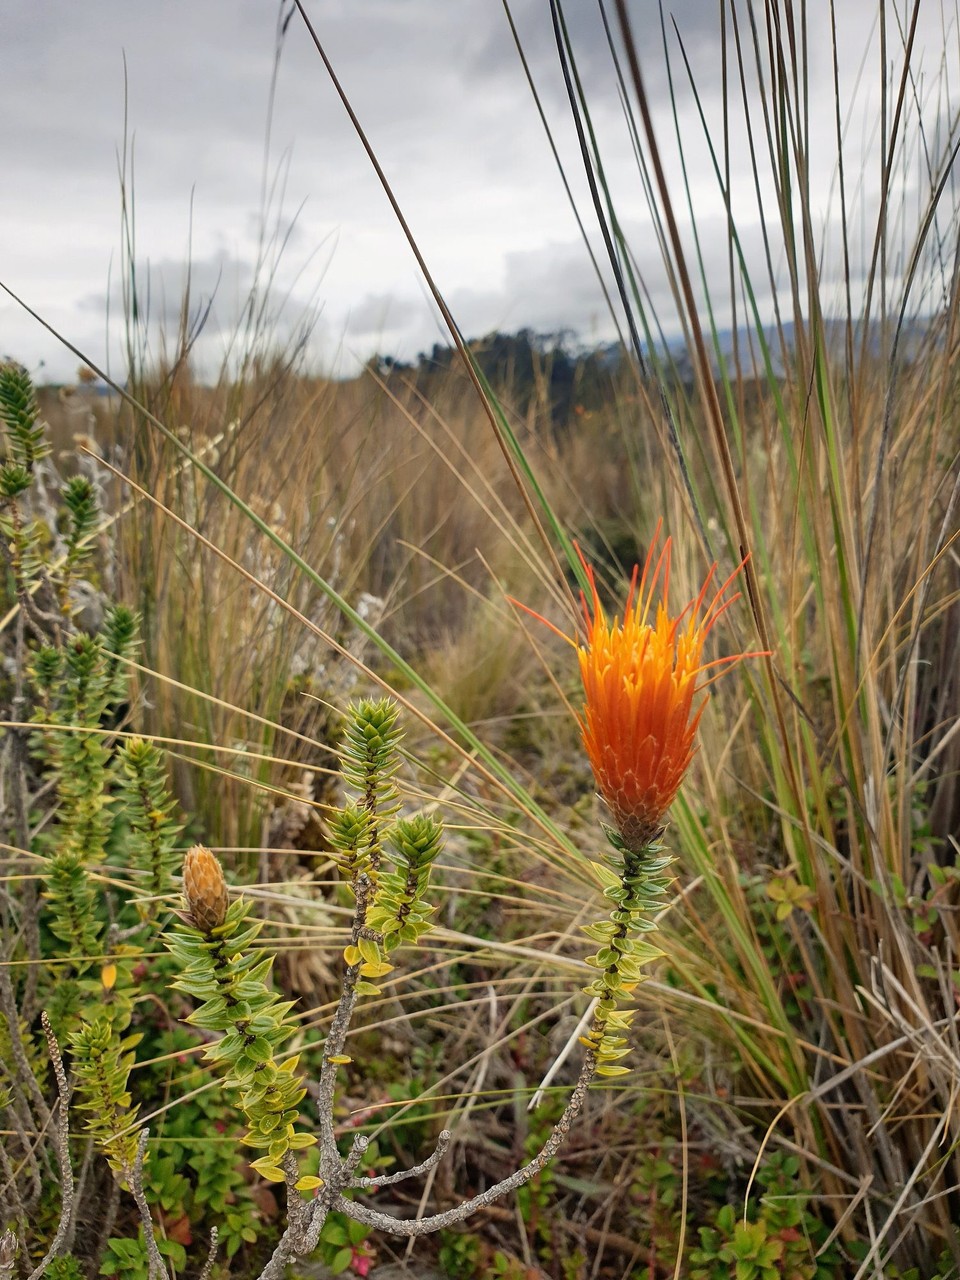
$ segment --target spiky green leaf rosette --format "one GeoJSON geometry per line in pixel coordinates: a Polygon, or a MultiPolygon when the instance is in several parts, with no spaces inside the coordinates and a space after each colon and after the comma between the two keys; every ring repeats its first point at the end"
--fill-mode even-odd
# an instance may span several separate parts
{"type": "Polygon", "coordinates": [[[157,901],[170,891],[173,874],[179,862],[176,841],[183,827],[175,819],[176,803],[167,789],[166,763],[163,753],[150,740],[131,738],[117,750],[117,774],[118,794],[124,805],[129,828],[127,842],[129,863],[143,874],[137,883],[138,895],[152,900],[138,907],[143,918],[151,918],[157,914],[157,901]]]}
{"type": "Polygon", "coordinates": [[[425,814],[417,814],[410,818],[399,820],[388,835],[396,871],[381,872],[377,883],[374,902],[367,915],[367,924],[382,936],[386,953],[405,943],[413,943],[430,928],[428,919],[435,909],[424,901],[432,866],[442,847],[442,825],[434,818],[425,814]]]}
{"type": "Polygon", "coordinates": [[[39,412],[36,395],[30,375],[24,367],[14,363],[2,363],[0,367],[0,417],[10,457],[30,472],[36,461],[50,453],[50,446],[47,440],[42,422],[38,422],[39,412]]]}
{"type": "Polygon", "coordinates": [[[105,859],[107,842],[114,820],[116,797],[112,792],[112,748],[100,725],[107,713],[127,696],[125,659],[132,653],[136,640],[137,616],[129,610],[119,605],[108,611],[98,636],[74,635],[64,647],[44,646],[35,652],[31,670],[39,702],[33,718],[40,726],[32,743],[55,777],[58,801],[56,826],[39,840],[50,851],[45,877],[45,895],[52,915],[50,930],[60,939],[78,972],[103,952],[102,919],[98,910],[99,894],[93,883],[93,872],[105,859]]]}
{"type": "MultiPolygon", "coordinates": [[[[398,796],[394,778],[399,766],[398,747],[403,734],[398,726],[399,706],[389,698],[363,699],[350,707],[345,728],[345,736],[341,751],[341,773],[345,784],[359,793],[359,803],[365,811],[382,822],[392,817],[398,806],[398,796]]],[[[378,852],[374,850],[374,862],[378,852]]]]}
{"type": "Polygon", "coordinates": [[[261,931],[261,922],[248,922],[251,904],[239,897],[230,904],[220,863],[208,849],[196,846],[188,852],[184,865],[183,887],[186,912],[165,943],[181,969],[174,986],[203,1002],[186,1021],[223,1035],[206,1048],[204,1057],[224,1067],[226,1083],[237,1090],[240,1107],[249,1126],[245,1141],[267,1153],[251,1164],[267,1180],[284,1181],[283,1162],[288,1153],[314,1144],[315,1136],[295,1131],[299,1105],[306,1092],[297,1073],[298,1056],[278,1064],[275,1052],[295,1030],[287,1015],[294,1002],[283,1002],[267,985],[274,957],[248,950],[261,931]]]}

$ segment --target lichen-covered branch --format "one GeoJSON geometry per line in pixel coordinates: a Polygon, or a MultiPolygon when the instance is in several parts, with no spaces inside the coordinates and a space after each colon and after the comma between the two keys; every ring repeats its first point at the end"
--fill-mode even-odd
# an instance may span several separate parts
{"type": "Polygon", "coordinates": [[[400,1219],[357,1203],[339,1194],[334,1197],[331,1207],[370,1227],[393,1235],[411,1237],[434,1233],[463,1221],[480,1209],[492,1204],[526,1184],[544,1168],[560,1149],[582,1107],[596,1068],[596,1056],[588,1050],[576,1085],[564,1111],[541,1150],[527,1165],[491,1187],[450,1210],[417,1219],[400,1219]]]}
{"type": "Polygon", "coordinates": [[[157,1280],[164,1275],[163,1259],[156,1242],[152,1218],[143,1185],[143,1167],[149,1130],[143,1129],[139,1136],[136,1155],[130,1178],[130,1187],[139,1212],[148,1255],[148,1280],[157,1280]]]}
{"type": "Polygon", "coordinates": [[[211,1231],[210,1242],[207,1258],[198,1278],[198,1280],[209,1280],[216,1260],[218,1241],[218,1230],[214,1226],[211,1231]]]}
{"type": "Polygon", "coordinates": [[[46,1254],[40,1264],[30,1273],[29,1280],[39,1280],[51,1260],[59,1255],[65,1245],[73,1212],[74,1198],[74,1180],[69,1151],[69,1115],[68,1111],[70,1092],[59,1048],[48,1018],[44,1011],[41,1019],[57,1084],[58,1094],[58,1103],[56,1119],[56,1146],[60,1172],[61,1211],[57,1230],[46,1254]]]}
{"type": "MultiPolygon", "coordinates": [[[[378,1189],[385,1186],[394,1185],[402,1181],[423,1175],[436,1166],[444,1158],[453,1136],[449,1130],[444,1130],[439,1135],[437,1145],[432,1154],[419,1164],[408,1169],[387,1175],[351,1178],[348,1185],[350,1189],[364,1189],[373,1188],[378,1189]]],[[[354,1144],[358,1147],[362,1144],[361,1158],[368,1144],[368,1140],[359,1135],[354,1144]]]]}

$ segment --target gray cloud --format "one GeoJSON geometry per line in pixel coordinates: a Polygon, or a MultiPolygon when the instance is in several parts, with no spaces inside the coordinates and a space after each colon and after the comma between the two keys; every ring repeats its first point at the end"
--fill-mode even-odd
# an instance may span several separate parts
{"type": "MultiPolygon", "coordinates": [[[[131,4],[129,0],[45,0],[42,5],[0,4],[0,102],[5,126],[0,277],[100,358],[106,345],[103,305],[120,265],[118,154],[124,139],[124,54],[128,80],[128,134],[135,139],[127,195],[136,202],[136,259],[155,263],[150,305],[157,321],[175,318],[188,245],[198,297],[220,280],[209,331],[225,333],[252,277],[264,218],[274,240],[269,256],[277,265],[278,324],[285,327],[315,299],[323,304],[322,336],[351,345],[360,357],[391,342],[408,352],[441,337],[410,253],[361,146],[298,18],[291,22],[282,48],[268,159],[264,165],[267,112],[280,6],[261,0],[165,0],[162,5],[131,4]]],[[[587,337],[603,329],[602,304],[527,89],[499,0],[309,0],[309,11],[430,264],[465,330],[577,327],[587,337]]],[[[567,17],[621,219],[636,230],[632,241],[654,296],[667,302],[597,6],[590,0],[566,0],[567,17]]],[[[866,249],[878,163],[861,155],[876,144],[875,0],[849,0],[840,7],[842,98],[851,120],[845,143],[849,168],[865,178],[853,224],[866,249]],[[859,59],[869,45],[868,74],[858,85],[859,59]]],[[[513,11],[567,171],[589,227],[594,225],[558,67],[546,0],[513,0],[513,11]]],[[[673,34],[668,37],[691,191],[711,281],[725,279],[723,208],[673,34]]],[[[719,6],[700,0],[664,0],[684,40],[710,128],[721,132],[719,6]]],[[[631,15],[680,218],[685,215],[656,0],[632,0],[631,15]]],[[[819,217],[835,218],[827,197],[835,166],[829,39],[811,41],[811,184],[819,217]]],[[[7,303],[0,303],[0,348],[66,372],[76,364],[7,303]]],[[[736,206],[753,257],[759,244],[746,138],[733,123],[731,164],[736,206]]],[[[929,69],[944,56],[957,60],[932,7],[921,15],[920,50],[929,69]]],[[[812,32],[827,31],[827,0],[809,5],[812,32]]],[[[762,262],[756,263],[765,299],[771,301],[762,262]]],[[[769,180],[763,192],[768,215],[775,209],[769,180]]],[[[744,37],[746,7],[737,2],[744,37]]]]}
{"type": "Polygon", "coordinates": [[[367,295],[357,306],[350,309],[345,328],[347,338],[367,338],[378,333],[395,333],[401,331],[406,324],[418,320],[423,310],[412,298],[397,298],[390,294],[367,295]]]}
{"type": "MultiPolygon", "coordinates": [[[[526,326],[544,334],[571,330],[582,343],[611,341],[618,332],[583,242],[570,241],[507,254],[502,281],[490,289],[456,289],[447,299],[462,331],[469,337],[479,337],[496,330],[509,332],[526,326]]],[[[410,297],[398,300],[383,297],[369,298],[350,315],[346,341],[360,349],[396,353],[409,360],[436,342],[449,343],[449,336],[427,302],[410,297]]],[[[638,223],[623,227],[628,243],[632,244],[648,315],[670,334],[677,333],[678,323],[673,299],[655,243],[646,224],[638,223]]],[[[716,320],[723,328],[733,320],[727,294],[726,222],[707,218],[701,226],[704,274],[714,300],[716,320]]],[[[771,319],[774,287],[769,281],[760,224],[742,226],[746,251],[746,266],[762,319],[771,319]]],[[[598,238],[592,245],[617,316],[625,333],[613,279],[598,238]]],[[[331,328],[337,329],[336,318],[331,318],[331,328]]]]}
{"type": "MultiPolygon", "coordinates": [[[[627,7],[647,90],[655,100],[665,96],[668,84],[663,42],[676,63],[675,70],[683,79],[677,31],[693,66],[700,91],[710,94],[720,81],[720,22],[717,6],[698,0],[665,0],[662,10],[656,0],[636,0],[627,7]]],[[[607,24],[603,22],[599,5],[592,0],[572,4],[568,1],[562,10],[579,77],[592,106],[615,103],[615,65],[610,47],[611,39],[627,78],[619,27],[612,3],[605,4],[607,24]]],[[[560,70],[554,29],[545,0],[514,0],[510,7],[516,30],[539,92],[554,109],[564,109],[568,101],[560,70]]],[[[492,24],[471,63],[471,71],[479,80],[502,84],[520,73],[519,59],[509,25],[505,21],[492,24]]]]}

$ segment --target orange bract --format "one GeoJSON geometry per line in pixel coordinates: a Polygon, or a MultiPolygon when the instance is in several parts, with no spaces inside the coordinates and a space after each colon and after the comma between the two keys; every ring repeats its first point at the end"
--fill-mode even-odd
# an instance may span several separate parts
{"type": "Polygon", "coordinates": [[[580,555],[590,583],[592,601],[583,600],[587,639],[577,647],[586,704],[579,719],[583,740],[600,791],[612,814],[621,839],[629,850],[639,852],[658,838],[666,810],[674,799],[694,753],[696,732],[707,698],[694,705],[701,675],[709,667],[738,660],[743,654],[704,664],[702,658],[704,642],[715,622],[736,597],[720,602],[739,568],[703,607],[717,568],[713,565],[697,598],[675,617],[670,615],[668,599],[671,542],[669,538],[652,569],[657,540],[655,536],[638,583],[639,568],[635,566],[623,618],[608,622],[599,600],[593,572],[580,555]],[[660,577],[664,587],[651,624],[652,598],[660,577]]]}

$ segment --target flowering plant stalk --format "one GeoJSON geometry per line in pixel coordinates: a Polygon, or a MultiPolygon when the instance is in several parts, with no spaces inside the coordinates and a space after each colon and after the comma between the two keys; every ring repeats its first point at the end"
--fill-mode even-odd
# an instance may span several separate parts
{"type": "MultiPolygon", "coordinates": [[[[307,1093],[296,1070],[298,1058],[276,1061],[276,1050],[294,1031],[288,1015],[293,1003],[282,1001],[266,984],[274,960],[249,949],[263,925],[247,920],[251,905],[240,898],[230,904],[219,860],[206,848],[196,845],[188,851],[184,864],[183,885],[186,908],[181,925],[167,940],[167,946],[181,968],[174,986],[203,1001],[187,1021],[224,1034],[208,1046],[204,1056],[226,1067],[227,1083],[237,1090],[240,1106],[248,1125],[246,1142],[266,1153],[252,1162],[252,1167],[270,1181],[283,1182],[290,1165],[287,1154],[313,1144],[317,1140],[310,1134],[296,1131],[299,1104],[307,1093]]],[[[305,1180],[295,1180],[297,1189],[309,1189],[305,1180]]]]}
{"type": "Polygon", "coordinates": [[[642,569],[635,565],[622,617],[608,620],[600,600],[594,573],[578,549],[591,596],[581,595],[585,638],[583,642],[560,633],[576,649],[585,702],[577,719],[598,788],[613,821],[605,830],[613,851],[607,866],[594,863],[606,897],[614,903],[608,917],[582,929],[600,947],[586,962],[598,970],[596,978],[583,990],[594,998],[593,1018],[581,1042],[595,1060],[596,1074],[615,1077],[629,1070],[618,1061],[628,1054],[627,1032],[633,1013],[619,1007],[642,980],[642,968],[663,954],[649,939],[669,884],[668,872],[673,860],[661,843],[666,815],[694,756],[697,729],[706,703],[704,674],[752,655],[736,654],[704,662],[705,640],[720,617],[738,597],[726,595],[742,565],[710,596],[718,566],[712,565],[697,596],[678,615],[671,614],[669,604],[671,539],[658,551],[659,523],[642,569]]]}

